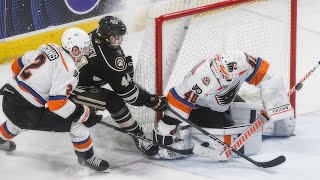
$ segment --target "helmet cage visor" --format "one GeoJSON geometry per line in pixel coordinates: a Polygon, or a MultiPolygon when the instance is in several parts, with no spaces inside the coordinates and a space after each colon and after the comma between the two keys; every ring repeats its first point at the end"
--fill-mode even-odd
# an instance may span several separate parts
{"type": "Polygon", "coordinates": [[[211,68],[215,75],[218,79],[221,85],[226,86],[230,85],[235,77],[237,76],[237,73],[233,73],[232,71],[237,70],[237,63],[233,62],[231,62],[226,65],[228,69],[226,69],[226,68],[221,61],[221,54],[217,55],[216,56],[212,61],[211,66],[211,68]]]}

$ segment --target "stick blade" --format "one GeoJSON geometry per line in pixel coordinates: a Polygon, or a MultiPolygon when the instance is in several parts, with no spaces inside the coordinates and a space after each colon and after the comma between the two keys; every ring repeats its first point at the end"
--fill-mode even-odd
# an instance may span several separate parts
{"type": "Polygon", "coordinates": [[[261,162],[259,166],[260,167],[264,168],[268,168],[276,166],[281,164],[286,161],[286,160],[285,156],[282,156],[282,155],[270,161],[266,162],[261,162]]]}

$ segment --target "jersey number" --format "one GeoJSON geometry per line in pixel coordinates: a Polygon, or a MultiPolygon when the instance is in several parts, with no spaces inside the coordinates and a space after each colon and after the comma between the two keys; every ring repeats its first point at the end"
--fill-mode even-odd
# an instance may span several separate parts
{"type": "Polygon", "coordinates": [[[21,72],[20,77],[24,80],[25,80],[29,79],[32,75],[33,74],[29,71],[32,69],[37,69],[43,65],[46,61],[46,57],[42,54],[38,56],[33,63],[28,66],[21,72]]]}

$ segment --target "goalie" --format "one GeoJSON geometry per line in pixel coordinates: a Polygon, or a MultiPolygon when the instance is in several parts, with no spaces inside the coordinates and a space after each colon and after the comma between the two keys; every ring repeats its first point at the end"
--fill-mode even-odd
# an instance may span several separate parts
{"type": "MultiPolygon", "coordinates": [[[[191,133],[185,130],[188,128],[180,128],[184,118],[188,119],[199,126],[206,128],[213,128],[217,129],[225,127],[233,127],[235,124],[234,119],[230,118],[231,104],[235,101],[245,102],[237,94],[240,88],[245,81],[252,85],[261,86],[262,82],[266,82],[272,78],[269,74],[269,63],[261,58],[256,58],[239,50],[232,50],[216,55],[212,58],[199,63],[187,74],[182,83],[170,89],[167,98],[169,109],[165,111],[164,116],[155,126],[153,135],[154,141],[178,149],[182,149],[189,148],[191,140],[187,137],[191,133]]],[[[183,156],[179,154],[160,147],[158,153],[158,157],[166,159],[175,159],[183,156]]],[[[284,99],[288,99],[287,95],[284,99]]],[[[222,153],[223,149],[220,152],[222,153]]]]}

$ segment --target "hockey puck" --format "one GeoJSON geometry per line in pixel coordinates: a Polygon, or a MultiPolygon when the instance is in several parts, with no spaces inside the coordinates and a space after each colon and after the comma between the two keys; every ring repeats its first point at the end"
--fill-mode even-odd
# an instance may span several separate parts
{"type": "Polygon", "coordinates": [[[295,88],[298,92],[303,86],[303,84],[302,83],[298,83],[295,87],[295,88]]]}
{"type": "Polygon", "coordinates": [[[207,142],[205,142],[201,144],[201,146],[208,147],[209,145],[209,143],[207,142]]]}

